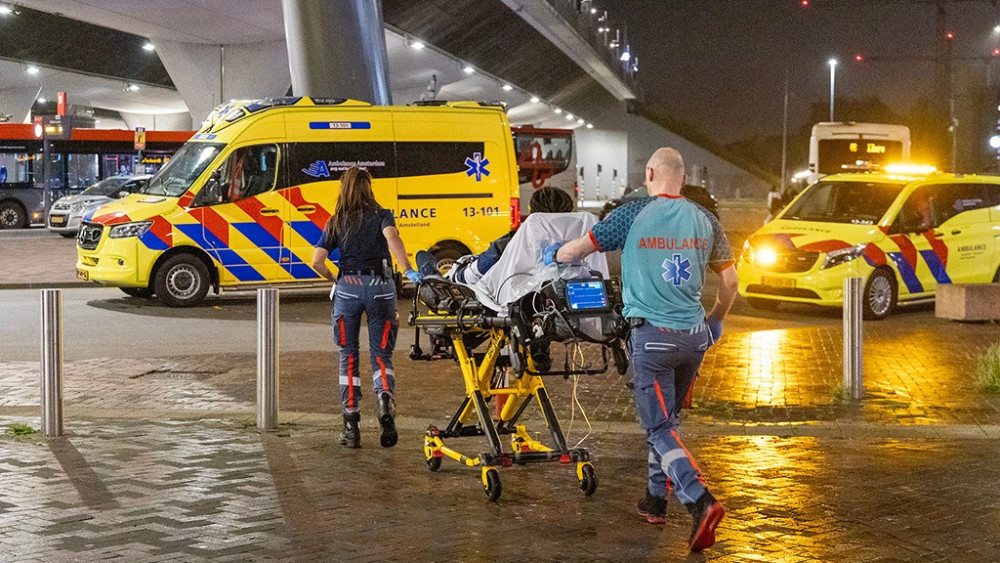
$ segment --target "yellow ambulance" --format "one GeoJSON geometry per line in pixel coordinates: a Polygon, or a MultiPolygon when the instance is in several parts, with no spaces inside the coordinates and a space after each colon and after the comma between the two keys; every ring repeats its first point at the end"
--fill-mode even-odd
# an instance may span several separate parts
{"type": "Polygon", "coordinates": [[[769,309],[784,301],[834,306],[843,305],[843,279],[850,275],[864,278],[863,309],[866,319],[882,319],[898,304],[932,300],[939,284],[1000,282],[1000,177],[939,173],[928,167],[888,167],[882,172],[829,175],[807,188],[773,220],[748,238],[738,262],[739,291],[753,307],[769,309]]]}
{"type": "MultiPolygon", "coordinates": [[[[409,253],[428,248],[443,264],[469,252],[483,252],[491,241],[514,228],[520,217],[516,164],[510,128],[503,107],[486,103],[458,102],[402,107],[375,106],[351,100],[298,97],[234,102],[218,107],[196,133],[140,192],[108,204],[85,217],[78,236],[77,277],[120,288],[132,296],[155,296],[170,306],[192,306],[202,301],[209,289],[243,289],[272,284],[310,285],[324,282],[310,266],[313,248],[335,207],[341,172],[354,165],[371,172],[375,197],[384,208],[391,209],[409,253]]],[[[339,254],[330,256],[335,267],[339,254]]]]}

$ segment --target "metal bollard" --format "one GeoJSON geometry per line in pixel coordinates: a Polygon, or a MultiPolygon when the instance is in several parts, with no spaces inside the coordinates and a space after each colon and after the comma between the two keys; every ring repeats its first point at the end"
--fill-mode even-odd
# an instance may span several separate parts
{"type": "Polygon", "coordinates": [[[62,295],[60,289],[42,289],[41,294],[41,424],[42,434],[47,437],[63,436],[64,431],[63,400],[63,370],[62,321],[62,295]]]}
{"type": "Polygon", "coordinates": [[[863,310],[862,305],[863,279],[859,277],[846,277],[843,283],[843,295],[844,299],[843,312],[844,339],[843,362],[843,383],[849,397],[854,400],[860,399],[864,396],[863,375],[863,352],[862,347],[863,325],[863,310]]]}
{"type": "Polygon", "coordinates": [[[277,429],[279,386],[279,365],[278,352],[279,330],[279,309],[278,288],[260,288],[257,293],[257,317],[258,321],[257,344],[257,428],[262,429],[277,429]]]}

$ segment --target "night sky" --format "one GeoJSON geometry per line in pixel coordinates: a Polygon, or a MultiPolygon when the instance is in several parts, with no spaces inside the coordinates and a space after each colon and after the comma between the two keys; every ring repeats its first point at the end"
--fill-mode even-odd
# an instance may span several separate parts
{"type": "MultiPolygon", "coordinates": [[[[781,134],[784,75],[788,72],[790,128],[802,127],[810,104],[817,102],[828,104],[830,73],[827,61],[832,57],[839,59],[835,79],[837,96],[860,97],[876,95],[897,113],[905,113],[919,98],[935,96],[935,3],[931,0],[812,0],[807,8],[795,0],[605,0],[611,16],[626,20],[640,65],[640,81],[645,102],[694,125],[722,144],[756,135],[781,134]],[[854,62],[855,54],[887,59],[854,62]]],[[[982,57],[978,60],[957,61],[955,65],[977,65],[985,76],[985,65],[991,64],[994,83],[1000,80],[1000,57],[991,58],[993,47],[1000,47],[1000,36],[993,35],[993,26],[1000,24],[1000,9],[987,0],[946,1],[948,28],[955,34],[953,49],[955,57],[982,57]]]]}

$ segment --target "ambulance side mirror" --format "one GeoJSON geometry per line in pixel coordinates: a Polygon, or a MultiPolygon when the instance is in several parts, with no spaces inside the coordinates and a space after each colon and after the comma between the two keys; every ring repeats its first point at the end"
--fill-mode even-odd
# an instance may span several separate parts
{"type": "Polygon", "coordinates": [[[192,202],[192,207],[210,206],[221,202],[222,198],[220,184],[220,172],[216,169],[211,175],[192,202]]]}

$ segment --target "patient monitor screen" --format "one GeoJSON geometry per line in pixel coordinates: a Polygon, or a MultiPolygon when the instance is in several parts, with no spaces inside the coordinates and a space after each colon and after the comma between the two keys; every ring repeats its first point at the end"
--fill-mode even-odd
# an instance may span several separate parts
{"type": "Polygon", "coordinates": [[[566,289],[568,304],[571,311],[595,309],[608,308],[608,302],[603,282],[599,280],[592,281],[567,282],[566,289]]]}

